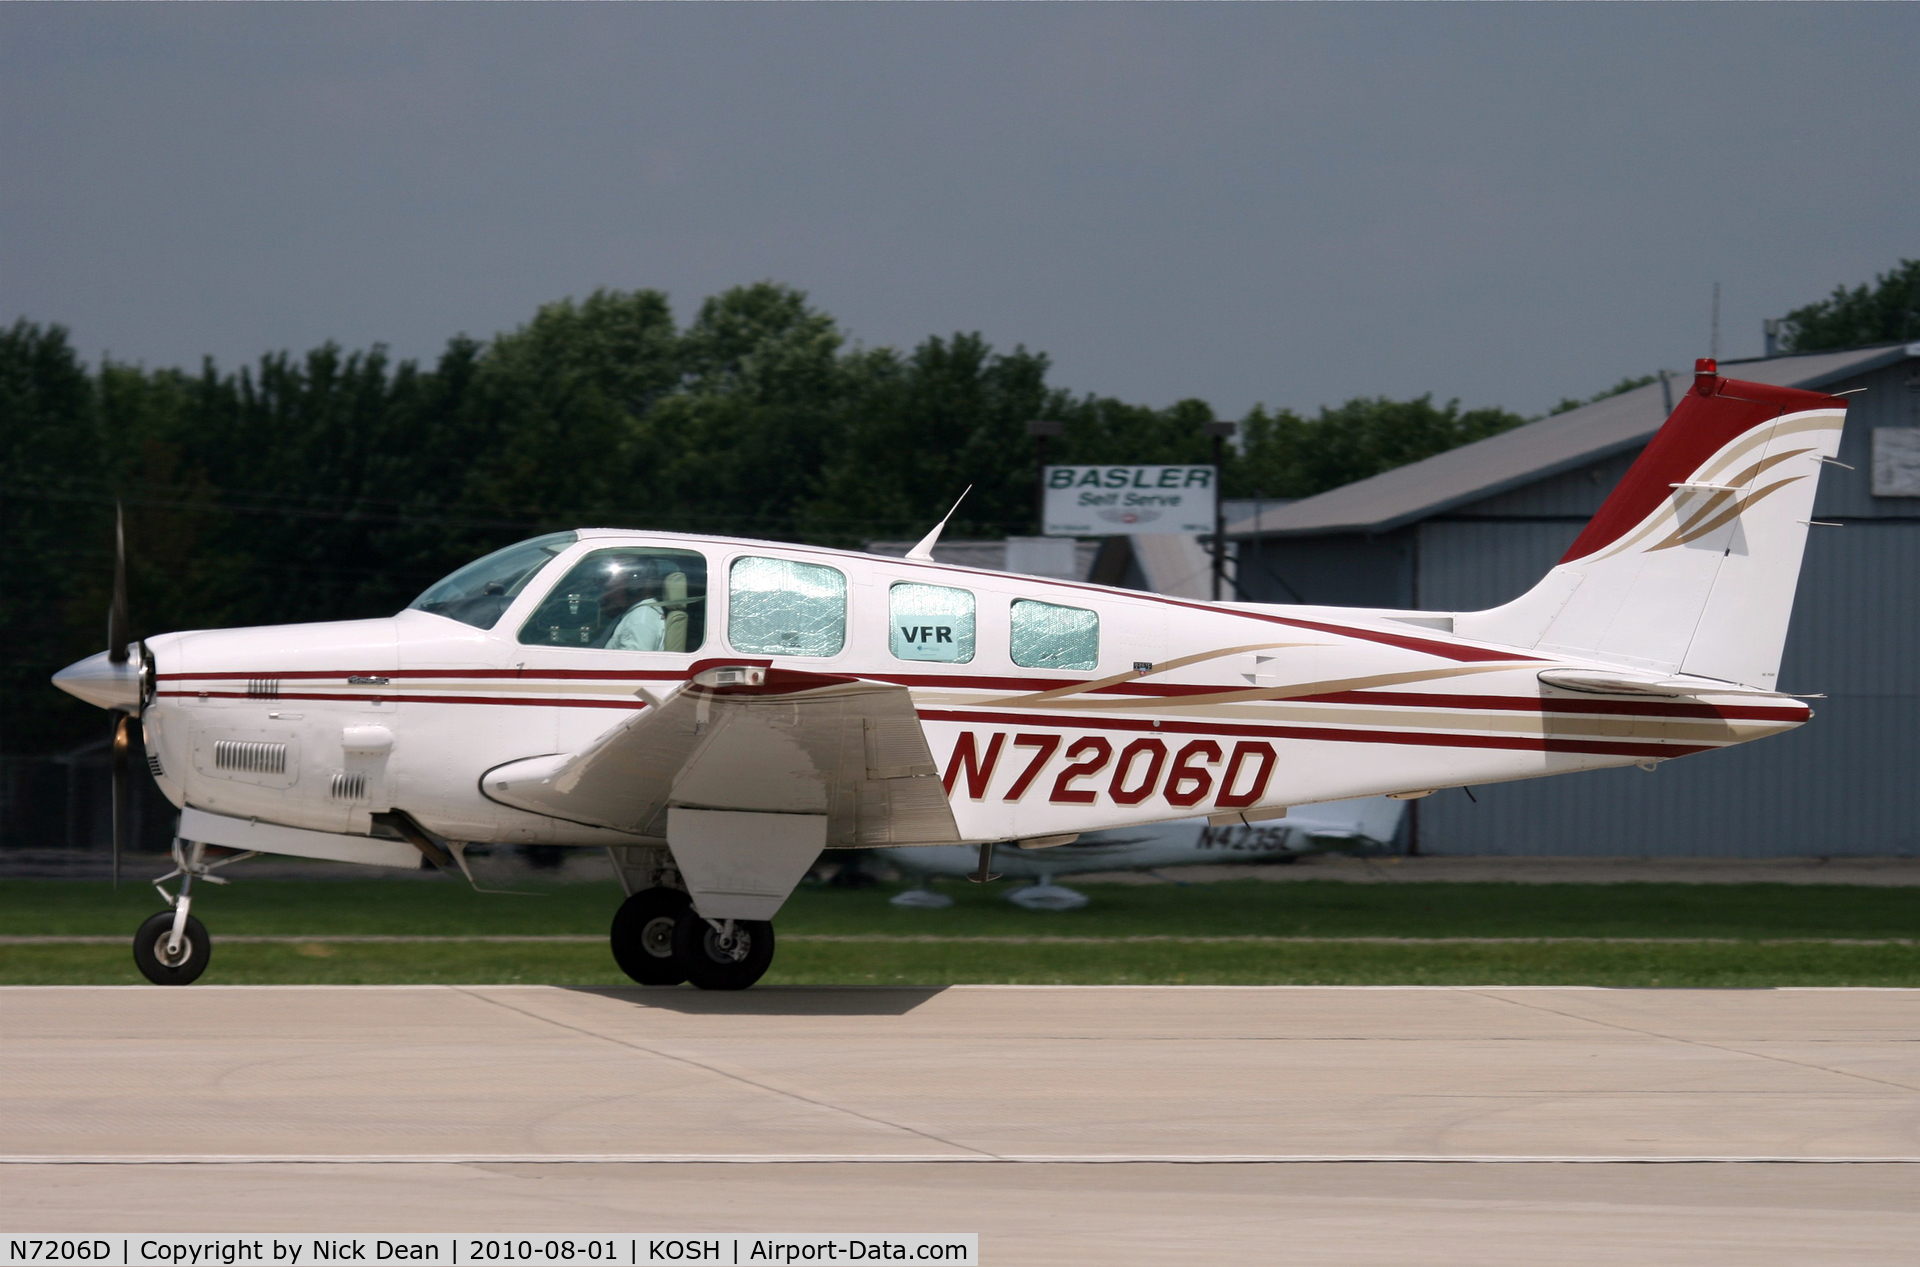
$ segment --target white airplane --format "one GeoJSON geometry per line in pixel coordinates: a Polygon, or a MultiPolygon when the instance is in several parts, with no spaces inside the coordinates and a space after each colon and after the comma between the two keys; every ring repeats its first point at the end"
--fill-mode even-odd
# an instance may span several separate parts
{"type": "Polygon", "coordinates": [[[1045,844],[1065,837],[1205,814],[1214,823],[1270,821],[1293,806],[1669,760],[1790,730],[1812,714],[1774,685],[1819,473],[1839,442],[1847,402],[1824,394],[1723,379],[1703,360],[1683,401],[1564,557],[1531,591],[1497,609],[1452,613],[1205,602],[932,563],[933,532],[904,559],[769,542],[602,529],[558,533],[508,547],[454,572],[393,618],[177,633],[132,642],[118,578],[107,651],[57,673],[59,687],[115,713],[121,787],[138,718],[149,771],[182,814],[175,851],[180,892],[136,934],[135,959],[151,981],[184,984],[205,970],[210,942],[191,909],[193,883],[222,862],[257,851],[414,868],[421,856],[461,870],[471,841],[606,847],[630,896],[612,921],[614,958],[637,981],[741,989],[770,964],[775,913],[823,848],[966,844],[988,870],[996,843],[1045,844]]]}
{"type": "Polygon", "coordinates": [[[918,878],[922,883],[893,896],[892,904],[910,907],[946,907],[953,900],[926,887],[929,878],[1020,878],[1034,881],[1009,892],[1008,901],[1035,910],[1077,909],[1089,901],[1083,893],[1051,883],[1055,876],[1132,870],[1154,872],[1173,867],[1235,863],[1290,863],[1312,853],[1392,844],[1404,814],[1405,802],[1385,796],[1315,804],[1277,819],[1214,825],[1206,818],[1192,818],[1089,833],[1072,842],[1042,849],[1019,848],[996,856],[999,877],[979,873],[973,851],[964,845],[875,848],[869,854],[918,878]]]}

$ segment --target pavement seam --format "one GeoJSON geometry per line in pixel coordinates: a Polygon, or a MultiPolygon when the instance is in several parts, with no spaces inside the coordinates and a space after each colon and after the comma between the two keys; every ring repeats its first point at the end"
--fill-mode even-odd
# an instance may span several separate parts
{"type": "Polygon", "coordinates": [[[1466,992],[1512,1005],[1581,1021],[1621,1031],[1753,1058],[1857,1080],[1910,1092],[1920,1092],[1920,1087],[1789,1058],[1709,1041],[1655,1031],[1504,997],[1484,989],[1474,989],[1466,992]]]}
{"type": "MultiPolygon", "coordinates": [[[[894,984],[860,983],[760,985],[754,994],[793,993],[919,991],[1037,992],[1042,991],[1113,992],[1177,991],[1188,994],[1345,992],[1466,993],[1490,989],[1504,992],[1615,993],[1659,987],[1572,984],[1558,985],[1526,985],[1493,981],[1446,984],[1217,984],[1213,983],[1035,984],[1006,983],[894,984]]],[[[562,988],[546,983],[503,982],[455,984],[428,982],[398,983],[294,983],[262,984],[201,982],[192,986],[194,993],[298,991],[457,991],[481,985],[495,991],[540,991],[563,988],[641,992],[642,987],[605,984],[562,988]]],[[[1890,994],[1920,996],[1920,987],[1908,986],[1786,986],[1661,988],[1668,994],[1734,990],[1756,993],[1890,994]]],[[[32,984],[0,983],[0,994],[45,994],[52,991],[154,992],[155,987],[145,982],[114,984],[32,984]]]]}
{"type": "Polygon", "coordinates": [[[882,1164],[941,1165],[1275,1165],[1337,1164],[1508,1165],[1920,1165],[1920,1156],[1741,1154],[1111,1154],[458,1154],[0,1155],[0,1166],[348,1165],[847,1165],[882,1164]]]}
{"type": "Polygon", "coordinates": [[[842,1114],[867,1123],[905,1132],[933,1142],[988,1158],[998,1157],[989,1151],[946,1139],[930,1132],[813,1098],[796,1092],[766,1084],[692,1058],[595,1031],[521,1008],[479,993],[477,989],[456,986],[457,991],[486,1003],[568,1031],[698,1069],[773,1094],[828,1111],[842,1114]]]}

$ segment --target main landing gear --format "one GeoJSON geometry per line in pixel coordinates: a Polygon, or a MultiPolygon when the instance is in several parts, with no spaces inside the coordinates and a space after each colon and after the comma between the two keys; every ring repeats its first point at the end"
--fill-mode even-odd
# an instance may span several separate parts
{"type": "Polygon", "coordinates": [[[621,970],[643,985],[675,985],[684,981],[707,990],[740,990],[755,984],[771,964],[775,946],[773,927],[768,920],[707,920],[694,910],[689,895],[682,890],[659,886],[635,891],[616,912],[610,934],[612,953],[621,970]]]}
{"type": "Polygon", "coordinates": [[[209,874],[214,868],[256,856],[253,852],[230,853],[212,862],[206,861],[206,846],[198,842],[184,842],[175,838],[172,849],[176,869],[153,882],[156,890],[171,909],[148,918],[135,934],[133,948],[135,964],[148,981],[162,985],[187,985],[201,977],[210,961],[211,941],[203,924],[190,914],[192,885],[197,878],[215,884],[226,884],[226,879],[209,874]],[[178,896],[161,887],[166,880],[180,878],[178,896]]]}

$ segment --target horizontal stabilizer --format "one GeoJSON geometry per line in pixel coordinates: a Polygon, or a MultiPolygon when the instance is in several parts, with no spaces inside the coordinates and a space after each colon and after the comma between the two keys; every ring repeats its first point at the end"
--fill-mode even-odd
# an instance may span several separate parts
{"type": "Polygon", "coordinates": [[[1586,693],[1681,697],[1705,695],[1735,695],[1781,697],[1777,692],[1704,678],[1647,674],[1643,675],[1590,669],[1561,668],[1543,670],[1536,676],[1545,685],[1586,693]]]}

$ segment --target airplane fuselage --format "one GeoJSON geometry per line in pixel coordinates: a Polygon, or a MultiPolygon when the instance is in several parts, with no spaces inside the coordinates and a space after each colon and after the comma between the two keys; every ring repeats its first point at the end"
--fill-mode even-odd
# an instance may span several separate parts
{"type": "Polygon", "coordinates": [[[1782,696],[1669,699],[1567,689],[1542,682],[1541,670],[1613,666],[1477,641],[1452,633],[1445,615],[1194,602],[1125,590],[810,547],[643,532],[586,529],[529,577],[486,627],[418,609],[381,619],[169,634],[147,639],[156,677],[143,720],[151,770],[174,804],[325,832],[366,834],[373,814],[397,808],[447,840],[590,845],[635,844],[634,834],[533,812],[489,797],[486,772],[531,757],[579,752],[708,669],[747,664],[894,684],[909,690],[962,842],[1028,839],[1205,815],[1258,817],[1279,807],[1663,760],[1784,731],[1807,719],[1807,706],[1782,696]],[[588,597],[561,593],[578,564],[618,552],[674,558],[680,577],[713,578],[703,594],[656,602],[663,611],[700,609],[675,650],[619,648],[588,597]],[[789,614],[767,587],[793,574],[808,606],[789,614]]]}

